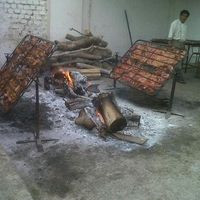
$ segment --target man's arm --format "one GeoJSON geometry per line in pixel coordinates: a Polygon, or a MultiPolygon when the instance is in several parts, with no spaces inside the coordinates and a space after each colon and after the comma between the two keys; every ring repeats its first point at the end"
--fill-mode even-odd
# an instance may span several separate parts
{"type": "Polygon", "coordinates": [[[169,45],[172,45],[172,41],[174,34],[175,28],[175,24],[176,23],[172,22],[170,28],[168,36],[169,41],[169,45]]]}

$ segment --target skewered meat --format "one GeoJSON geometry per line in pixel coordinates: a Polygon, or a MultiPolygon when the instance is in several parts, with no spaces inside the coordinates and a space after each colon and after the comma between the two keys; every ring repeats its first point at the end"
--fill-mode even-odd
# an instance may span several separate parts
{"type": "Polygon", "coordinates": [[[34,36],[29,35],[25,37],[12,54],[8,62],[6,62],[0,71],[0,105],[5,111],[9,111],[12,107],[18,100],[25,90],[30,84],[34,79],[36,75],[39,71],[41,69],[42,65],[47,58],[51,53],[54,47],[53,43],[34,36]]]}
{"type": "Polygon", "coordinates": [[[149,42],[144,42],[140,44],[135,44],[123,57],[117,66],[113,69],[112,74],[113,78],[127,84],[132,87],[142,91],[150,95],[155,95],[157,91],[158,91],[165,85],[166,81],[170,79],[171,75],[175,68],[177,63],[181,61],[184,57],[185,53],[184,51],[172,48],[156,46],[149,42]]]}

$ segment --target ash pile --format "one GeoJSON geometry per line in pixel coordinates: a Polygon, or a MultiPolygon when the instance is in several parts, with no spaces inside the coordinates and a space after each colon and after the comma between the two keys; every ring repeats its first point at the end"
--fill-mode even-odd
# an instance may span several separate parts
{"type": "Polygon", "coordinates": [[[134,136],[133,134],[126,134],[126,130],[131,130],[135,128],[140,126],[140,115],[135,114],[133,110],[129,110],[129,114],[124,115],[117,103],[113,94],[111,93],[102,93],[99,89],[99,84],[94,84],[84,75],[79,72],[75,71],[70,71],[65,68],[60,68],[51,72],[51,77],[45,77],[44,83],[44,87],[48,90],[53,90],[57,96],[58,95],[62,97],[66,107],[67,112],[71,112],[78,113],[78,117],[74,120],[77,125],[88,130],[93,131],[95,128],[102,139],[106,140],[108,136],[112,136],[121,140],[138,144],[142,145],[146,143],[147,139],[143,137],[134,136]]]}

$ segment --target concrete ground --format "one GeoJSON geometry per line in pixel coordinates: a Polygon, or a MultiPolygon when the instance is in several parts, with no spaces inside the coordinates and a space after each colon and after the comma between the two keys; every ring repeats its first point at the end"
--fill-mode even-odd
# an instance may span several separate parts
{"type": "Polygon", "coordinates": [[[6,154],[4,150],[0,145],[0,200],[20,200],[24,199],[29,200],[33,200],[25,185],[23,181],[17,173],[7,154],[6,154]]]}
{"type": "MultiPolygon", "coordinates": [[[[200,124],[200,94],[199,90],[200,86],[200,80],[193,77],[193,74],[186,74],[187,85],[182,85],[178,84],[177,87],[174,105],[174,112],[178,112],[184,114],[185,118],[173,116],[167,120],[166,130],[161,139],[153,145],[145,148],[129,146],[126,150],[116,145],[86,145],[82,140],[78,142],[74,141],[64,144],[54,144],[48,147],[42,155],[34,151],[34,145],[16,146],[12,143],[12,148],[7,145],[2,144],[11,158],[16,167],[19,174],[31,195],[34,200],[134,200],[200,200],[200,124]]],[[[121,89],[116,89],[116,94],[119,99],[124,99],[135,107],[139,106],[147,109],[164,108],[161,101],[144,96],[135,91],[128,88],[119,86],[121,89]]],[[[0,192],[10,192],[9,185],[5,188],[1,177],[0,192]]],[[[162,97],[170,93],[170,83],[161,92],[162,97]]],[[[0,200],[8,200],[5,198],[1,198],[0,194],[0,200]]],[[[119,145],[126,146],[126,142],[119,145]]],[[[1,134],[2,137],[6,139],[5,135],[1,134]]],[[[157,114],[163,118],[166,116],[157,114]]],[[[5,168],[1,173],[7,170],[5,168]]],[[[25,200],[29,198],[22,198],[25,200]]]]}

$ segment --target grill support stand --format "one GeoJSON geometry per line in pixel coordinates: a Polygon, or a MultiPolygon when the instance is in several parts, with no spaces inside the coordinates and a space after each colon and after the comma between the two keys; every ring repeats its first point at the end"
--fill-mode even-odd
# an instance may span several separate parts
{"type": "Polygon", "coordinates": [[[173,79],[172,85],[170,98],[169,103],[169,111],[171,112],[173,105],[174,98],[176,86],[177,80],[177,72],[175,72],[173,79]]]}
{"type": "Polygon", "coordinates": [[[35,82],[36,95],[35,112],[35,120],[36,126],[34,136],[34,140],[28,140],[18,141],[15,143],[20,144],[35,143],[37,148],[38,152],[42,152],[44,151],[42,143],[47,142],[54,141],[58,141],[58,139],[41,139],[40,136],[40,111],[39,94],[39,79],[37,75],[35,82]]]}
{"type": "MultiPolygon", "coordinates": [[[[116,51],[115,60],[115,66],[117,66],[119,61],[119,57],[117,52],[116,51]]],[[[116,87],[117,82],[115,78],[113,81],[113,87],[116,88],[116,87]]]]}
{"type": "Polygon", "coordinates": [[[127,12],[126,10],[124,11],[127,24],[127,26],[129,34],[131,46],[133,46],[132,33],[131,35],[130,25],[127,12]]]}
{"type": "Polygon", "coordinates": [[[171,115],[179,116],[180,117],[184,117],[184,115],[172,112],[174,98],[176,86],[177,80],[177,76],[178,76],[177,72],[175,72],[172,83],[171,93],[169,101],[169,106],[167,111],[157,110],[153,110],[156,112],[163,113],[167,115],[164,117],[169,118],[170,118],[171,115]]]}

